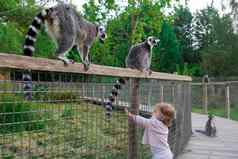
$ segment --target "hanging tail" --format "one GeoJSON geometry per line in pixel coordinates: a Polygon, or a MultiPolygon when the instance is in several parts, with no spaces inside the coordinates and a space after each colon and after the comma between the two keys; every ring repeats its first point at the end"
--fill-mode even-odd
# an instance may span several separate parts
{"type": "Polygon", "coordinates": [[[32,86],[33,88],[32,79],[29,71],[28,71],[24,73],[23,74],[23,84],[24,96],[25,100],[32,100],[32,86]]]}
{"type": "Polygon", "coordinates": [[[49,9],[46,9],[44,10],[37,15],[34,19],[32,23],[29,27],[29,29],[25,38],[24,46],[23,47],[24,51],[24,55],[29,56],[33,56],[33,54],[35,50],[34,43],[35,45],[37,34],[38,34],[40,29],[41,29],[41,26],[44,22],[45,18],[47,15],[49,11],[49,9]]]}
{"type": "MultiPolygon", "coordinates": [[[[23,49],[24,55],[29,56],[33,56],[35,49],[34,45],[37,39],[37,36],[40,30],[42,25],[44,22],[45,18],[49,12],[49,9],[44,9],[46,10],[41,11],[34,19],[29,27],[29,29],[25,38],[25,43],[24,41],[23,49]]],[[[32,78],[30,72],[31,71],[27,71],[25,72],[24,72],[22,77],[23,81],[23,85],[24,97],[26,100],[32,100],[32,78]]]]}
{"type": "Polygon", "coordinates": [[[207,135],[206,131],[202,130],[195,130],[196,132],[201,133],[205,135],[207,135]]]}
{"type": "Polygon", "coordinates": [[[109,101],[105,103],[106,115],[107,118],[109,119],[112,115],[112,105],[115,100],[115,99],[119,94],[120,91],[122,87],[122,85],[125,85],[125,80],[121,78],[119,79],[118,79],[114,85],[110,95],[109,97],[109,101]]]}

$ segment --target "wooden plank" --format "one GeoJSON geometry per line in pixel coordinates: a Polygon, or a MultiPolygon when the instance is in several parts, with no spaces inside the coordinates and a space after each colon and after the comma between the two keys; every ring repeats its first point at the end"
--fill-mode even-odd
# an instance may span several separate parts
{"type": "MultiPolygon", "coordinates": [[[[138,157],[138,146],[137,131],[137,127],[135,123],[132,119],[128,118],[128,159],[137,159],[138,157]]],[[[139,100],[139,79],[132,79],[131,81],[132,85],[131,90],[131,112],[134,114],[139,114],[139,105],[140,107],[139,100]]]]}
{"type": "Polygon", "coordinates": [[[207,83],[203,83],[203,110],[206,115],[208,112],[208,84],[207,83]]]}
{"type": "Polygon", "coordinates": [[[207,120],[207,115],[204,115],[193,113],[192,112],[193,134],[188,144],[184,150],[177,158],[180,159],[238,159],[238,153],[237,149],[238,145],[238,122],[219,117],[215,117],[215,122],[218,132],[216,137],[208,137],[202,134],[195,131],[196,130],[204,130],[204,127],[207,120]]]}
{"type": "Polygon", "coordinates": [[[95,75],[110,76],[121,77],[142,78],[155,79],[166,80],[187,81],[192,81],[192,78],[188,76],[183,76],[171,74],[166,73],[152,72],[152,75],[144,75],[146,74],[139,71],[126,68],[122,68],[107,66],[98,65],[92,64],[87,72],[85,72],[82,64],[71,64],[67,66],[64,65],[62,61],[58,60],[49,59],[43,58],[39,58],[16,55],[0,53],[0,68],[19,69],[31,70],[40,71],[61,72],[74,73],[86,74],[95,75]]]}
{"type": "MultiPolygon", "coordinates": [[[[237,84],[238,82],[238,81],[224,81],[222,82],[210,82],[206,84],[211,85],[220,85],[233,84],[237,84]]],[[[200,82],[195,82],[191,84],[193,85],[191,86],[199,86],[204,84],[200,82]]]]}
{"type": "Polygon", "coordinates": [[[231,85],[227,84],[225,89],[226,103],[226,110],[225,108],[226,112],[226,116],[229,120],[230,118],[230,86],[231,85]]]}

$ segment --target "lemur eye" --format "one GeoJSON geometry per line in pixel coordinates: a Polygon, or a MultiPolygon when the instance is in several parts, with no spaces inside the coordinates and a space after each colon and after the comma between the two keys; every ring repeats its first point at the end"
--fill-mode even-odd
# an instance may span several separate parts
{"type": "Polygon", "coordinates": [[[104,30],[103,26],[102,28],[101,26],[99,29],[100,32],[103,32],[104,30]]]}

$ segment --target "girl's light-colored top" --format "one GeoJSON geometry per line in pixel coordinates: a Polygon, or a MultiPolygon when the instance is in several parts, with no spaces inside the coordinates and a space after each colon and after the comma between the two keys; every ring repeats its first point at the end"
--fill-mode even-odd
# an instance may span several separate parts
{"type": "Polygon", "coordinates": [[[144,128],[145,128],[143,139],[142,143],[150,145],[152,149],[152,153],[155,154],[167,152],[172,154],[168,143],[168,135],[169,131],[167,126],[153,116],[149,119],[147,119],[138,115],[135,115],[133,119],[137,124],[138,125],[144,128]]]}

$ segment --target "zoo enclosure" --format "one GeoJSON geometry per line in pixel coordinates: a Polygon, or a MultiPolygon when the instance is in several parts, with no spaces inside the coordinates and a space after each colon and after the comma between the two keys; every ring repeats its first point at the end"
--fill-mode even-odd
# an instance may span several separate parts
{"type": "Polygon", "coordinates": [[[225,81],[223,82],[219,81],[221,82],[217,82],[199,83],[201,82],[192,83],[192,106],[196,109],[201,109],[203,113],[208,113],[209,111],[213,111],[214,109],[218,110],[217,114],[231,119],[231,115],[232,111],[238,112],[238,100],[237,96],[238,92],[238,81],[225,81]]]}
{"type": "Polygon", "coordinates": [[[117,158],[142,159],[150,158],[148,147],[140,145],[141,139],[141,130],[128,120],[123,111],[123,107],[129,107],[133,112],[148,116],[153,109],[153,105],[158,102],[171,102],[176,108],[176,119],[170,129],[169,140],[170,145],[175,155],[181,152],[190,137],[191,131],[191,78],[189,77],[170,74],[153,72],[151,76],[146,76],[142,73],[135,70],[95,65],[91,65],[89,71],[85,72],[82,64],[76,64],[65,67],[61,61],[4,54],[0,54],[1,81],[0,84],[0,158],[81,158],[88,159],[95,158],[106,159],[117,158]],[[112,118],[108,121],[105,117],[105,111],[102,104],[106,101],[114,82],[119,77],[123,77],[129,79],[126,85],[122,90],[114,105],[112,118]],[[24,100],[22,74],[26,70],[31,70],[33,82],[33,99],[29,101],[24,100]]]}

